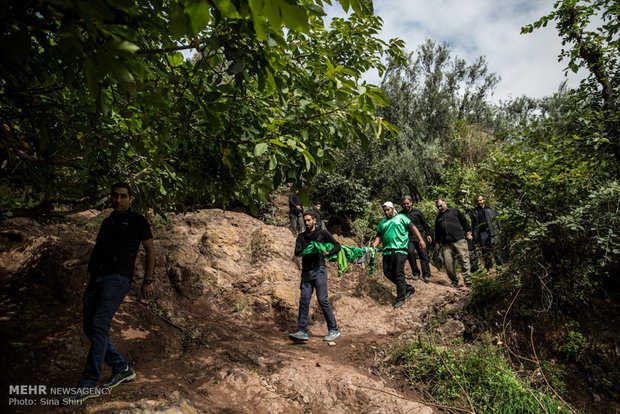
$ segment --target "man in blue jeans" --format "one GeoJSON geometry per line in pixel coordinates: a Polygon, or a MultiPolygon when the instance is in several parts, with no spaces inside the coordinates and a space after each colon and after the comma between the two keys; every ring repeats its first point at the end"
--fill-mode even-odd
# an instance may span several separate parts
{"type": "Polygon", "coordinates": [[[62,400],[67,404],[77,404],[102,393],[97,384],[101,376],[104,362],[111,366],[113,372],[111,377],[102,388],[113,388],[126,381],[130,381],[135,378],[135,372],[128,364],[127,359],[110,341],[109,332],[111,323],[115,314],[130,288],[132,282],[135,260],[141,243],[146,252],[145,265],[145,273],[142,285],[142,293],[145,298],[150,298],[153,293],[154,247],[152,234],[146,218],[130,209],[133,197],[130,187],[127,183],[120,182],[112,185],[110,199],[114,211],[102,223],[93,250],[81,257],[64,262],[65,269],[70,270],[80,265],[88,263],[89,282],[83,297],[83,328],[91,343],[84,370],[80,379],[75,393],[62,400]]]}
{"type": "Polygon", "coordinates": [[[325,258],[337,254],[341,249],[340,245],[326,229],[316,229],[316,219],[313,211],[303,212],[303,218],[306,231],[297,236],[294,254],[302,257],[302,271],[300,287],[300,296],[297,332],[289,334],[290,339],[301,341],[308,341],[307,329],[309,317],[309,307],[313,291],[315,288],[317,298],[328,327],[328,335],[323,338],[324,341],[332,341],[341,336],[328,299],[327,272],[325,265],[325,258]],[[312,242],[323,244],[328,243],[334,245],[331,250],[320,253],[301,254],[312,242]]]}

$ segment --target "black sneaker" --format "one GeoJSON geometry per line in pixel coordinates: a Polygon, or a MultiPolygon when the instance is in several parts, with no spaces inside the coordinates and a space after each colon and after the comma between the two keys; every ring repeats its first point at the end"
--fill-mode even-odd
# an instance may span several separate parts
{"type": "Polygon", "coordinates": [[[393,306],[395,310],[396,309],[402,306],[403,304],[404,306],[405,300],[401,300],[397,301],[393,306]]]}
{"type": "Polygon", "coordinates": [[[123,382],[127,382],[132,380],[136,377],[136,373],[132,368],[128,366],[127,370],[116,374],[113,374],[107,382],[102,385],[103,388],[113,388],[119,385],[123,382]]]}
{"type": "Polygon", "coordinates": [[[412,286],[407,286],[406,290],[405,299],[405,300],[413,294],[415,293],[415,288],[412,286]]]}
{"type": "Polygon", "coordinates": [[[414,274],[413,276],[413,280],[415,281],[419,280],[420,276],[419,274],[414,274]]]}
{"type": "Polygon", "coordinates": [[[455,287],[455,288],[459,286],[459,282],[457,281],[452,281],[450,285],[451,287],[455,287]]]}
{"type": "Polygon", "coordinates": [[[425,283],[429,283],[430,281],[430,276],[424,276],[423,278],[423,282],[425,283]]]}

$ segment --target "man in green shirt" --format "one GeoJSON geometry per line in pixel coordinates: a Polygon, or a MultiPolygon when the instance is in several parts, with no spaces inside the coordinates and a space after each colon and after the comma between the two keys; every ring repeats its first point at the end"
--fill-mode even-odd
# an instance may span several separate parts
{"type": "Polygon", "coordinates": [[[377,228],[377,234],[372,246],[377,248],[380,242],[383,246],[383,271],[385,276],[397,286],[397,294],[394,308],[398,308],[402,306],[407,298],[416,290],[405,282],[404,265],[407,257],[409,237],[409,232],[414,233],[418,239],[421,247],[425,250],[426,244],[419,231],[407,216],[403,214],[396,214],[393,203],[388,201],[383,204],[383,210],[386,218],[381,221],[377,228]]]}

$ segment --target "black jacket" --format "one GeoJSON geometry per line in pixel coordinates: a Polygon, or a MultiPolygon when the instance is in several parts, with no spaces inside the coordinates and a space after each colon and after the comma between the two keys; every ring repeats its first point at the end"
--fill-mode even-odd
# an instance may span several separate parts
{"type": "Polygon", "coordinates": [[[498,226],[495,220],[495,211],[490,205],[486,205],[482,207],[477,206],[474,210],[471,216],[472,220],[473,236],[475,241],[478,242],[481,228],[484,230],[486,225],[486,229],[492,237],[498,234],[498,226]]]}
{"type": "MultiPolygon", "coordinates": [[[[401,214],[405,214],[411,221],[416,227],[420,233],[423,239],[428,235],[432,235],[431,230],[421,210],[412,207],[408,213],[403,210],[398,213],[401,214]]],[[[420,242],[415,235],[415,233],[410,232],[409,235],[411,241],[420,242]]]]}
{"type": "Polygon", "coordinates": [[[446,242],[454,242],[465,238],[467,232],[471,232],[470,224],[461,211],[455,208],[449,208],[444,212],[438,214],[435,223],[435,242],[440,244],[446,242]]]}
{"type": "MultiPolygon", "coordinates": [[[[297,236],[294,254],[296,256],[300,256],[304,249],[313,241],[320,243],[331,243],[334,247],[329,252],[328,256],[335,255],[340,251],[341,247],[340,245],[326,229],[316,229],[311,232],[307,230],[297,236]]],[[[302,258],[302,272],[308,271],[321,266],[325,266],[325,259],[320,255],[315,253],[315,254],[304,255],[302,258]]]]}
{"type": "Polygon", "coordinates": [[[293,192],[289,194],[289,214],[301,214],[301,211],[296,210],[296,206],[300,206],[304,207],[301,204],[297,193],[293,192]]]}

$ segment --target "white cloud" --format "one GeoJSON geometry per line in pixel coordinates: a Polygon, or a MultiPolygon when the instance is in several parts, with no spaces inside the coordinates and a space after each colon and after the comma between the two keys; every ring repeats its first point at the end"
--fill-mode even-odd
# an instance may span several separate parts
{"type": "MultiPolygon", "coordinates": [[[[480,56],[485,56],[490,70],[501,77],[493,97],[494,101],[525,95],[537,98],[550,95],[556,92],[561,82],[566,79],[563,70],[566,64],[558,61],[557,57],[561,50],[561,41],[552,25],[525,35],[520,34],[521,27],[533,22],[551,11],[555,0],[374,0],[375,13],[385,21],[380,37],[385,40],[396,37],[405,41],[407,50],[413,51],[428,38],[438,42],[447,42],[455,55],[471,63],[480,56]]],[[[328,16],[344,16],[340,5],[328,10],[328,16]]],[[[380,81],[376,73],[368,73],[365,79],[377,85],[380,81]]],[[[569,85],[575,86],[581,77],[573,75],[569,77],[569,85]]]]}

